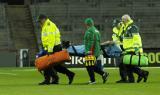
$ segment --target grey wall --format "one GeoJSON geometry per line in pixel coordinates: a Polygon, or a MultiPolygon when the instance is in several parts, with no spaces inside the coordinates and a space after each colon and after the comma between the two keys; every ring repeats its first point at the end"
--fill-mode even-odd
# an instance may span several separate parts
{"type": "Polygon", "coordinates": [[[16,53],[12,52],[13,53],[9,52],[0,52],[0,67],[16,67],[16,53]]]}

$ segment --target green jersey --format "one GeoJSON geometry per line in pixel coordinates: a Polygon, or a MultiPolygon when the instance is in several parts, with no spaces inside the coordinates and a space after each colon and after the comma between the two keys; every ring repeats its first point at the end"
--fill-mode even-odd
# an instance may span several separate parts
{"type": "Polygon", "coordinates": [[[93,55],[97,57],[101,54],[101,50],[100,43],[101,36],[99,32],[96,28],[97,27],[92,26],[88,28],[85,33],[84,38],[85,52],[85,54],[91,53],[93,55]]]}

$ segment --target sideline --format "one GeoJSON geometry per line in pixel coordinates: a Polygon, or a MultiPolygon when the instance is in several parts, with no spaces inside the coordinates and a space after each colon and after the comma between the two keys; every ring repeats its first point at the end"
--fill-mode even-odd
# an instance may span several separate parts
{"type": "Polygon", "coordinates": [[[0,75],[6,75],[17,76],[17,74],[12,73],[8,73],[0,72],[0,75]]]}
{"type": "MultiPolygon", "coordinates": [[[[27,72],[32,71],[37,71],[37,69],[35,68],[30,68],[18,69],[18,68],[14,70],[11,71],[29,71],[27,72]]],[[[142,67],[140,68],[147,69],[151,69],[156,68],[154,69],[159,69],[160,67],[142,67]]],[[[86,70],[86,68],[70,68],[68,69],[75,70],[86,70]]],[[[118,69],[118,67],[106,67],[103,69],[112,69],[110,70],[114,69],[112,70],[117,69],[118,69]]]]}

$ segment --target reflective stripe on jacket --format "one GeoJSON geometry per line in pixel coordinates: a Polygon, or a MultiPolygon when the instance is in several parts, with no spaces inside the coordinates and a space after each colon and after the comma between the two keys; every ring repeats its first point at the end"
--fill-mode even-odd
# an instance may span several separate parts
{"type": "Polygon", "coordinates": [[[61,43],[60,36],[61,38],[59,30],[55,24],[48,19],[47,19],[42,27],[41,38],[42,44],[44,49],[48,51],[49,52],[53,52],[53,49],[55,45],[59,45],[61,43]]]}

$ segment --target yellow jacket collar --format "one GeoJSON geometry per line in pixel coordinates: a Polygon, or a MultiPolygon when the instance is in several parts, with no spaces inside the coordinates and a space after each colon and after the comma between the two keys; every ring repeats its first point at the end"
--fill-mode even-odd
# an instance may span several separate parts
{"type": "Polygon", "coordinates": [[[49,22],[51,21],[48,19],[47,19],[43,25],[42,27],[45,27],[48,23],[49,22]]]}
{"type": "Polygon", "coordinates": [[[126,23],[125,27],[127,27],[134,22],[133,21],[132,19],[130,20],[126,23]]]}

